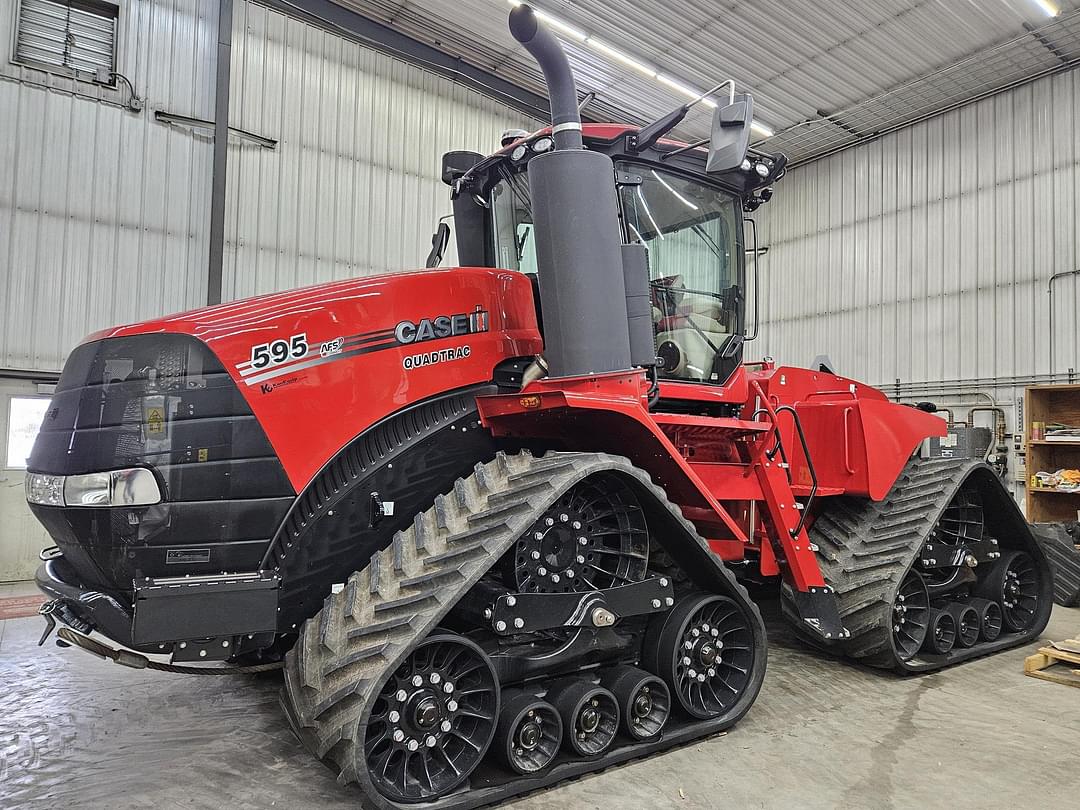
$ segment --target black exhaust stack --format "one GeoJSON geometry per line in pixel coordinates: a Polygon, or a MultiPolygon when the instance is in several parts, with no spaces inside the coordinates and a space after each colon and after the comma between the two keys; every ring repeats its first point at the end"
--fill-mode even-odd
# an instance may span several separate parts
{"type": "MultiPolygon", "coordinates": [[[[532,158],[528,165],[542,310],[544,314],[545,354],[551,377],[567,377],[626,370],[655,362],[650,319],[646,324],[649,350],[638,350],[632,358],[623,250],[645,247],[622,245],[612,163],[610,157],[583,149],[575,82],[561,45],[527,5],[519,5],[510,13],[510,32],[538,61],[549,90],[555,150],[532,158]]],[[[626,264],[633,265],[635,279],[646,265],[642,254],[626,264]]],[[[640,283],[635,283],[634,310],[640,309],[640,283]]],[[[646,343],[639,339],[634,346],[646,343]]]]}

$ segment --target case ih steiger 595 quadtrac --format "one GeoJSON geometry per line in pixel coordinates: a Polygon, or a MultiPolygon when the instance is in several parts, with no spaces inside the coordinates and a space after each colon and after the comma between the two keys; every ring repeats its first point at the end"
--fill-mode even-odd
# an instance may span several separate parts
{"type": "MultiPolygon", "coordinates": [[[[752,99],[730,92],[716,111],[707,149],[662,140],[690,105],[645,128],[580,125],[573,79],[561,48],[524,5],[511,12],[511,32],[539,61],[549,86],[553,125],[488,157],[452,152],[443,163],[452,188],[460,267],[339,282],[237,302],[95,334],[70,354],[30,460],[26,495],[55,542],[37,576],[66,642],[102,649],[92,630],[127,648],[113,657],[139,667],[151,652],[178,662],[284,660],[284,705],[300,739],[376,807],[472,807],[703,737],[734,724],[753,703],[765,674],[766,642],[762,620],[735,575],[778,581],[786,615],[807,639],[878,667],[919,672],[1022,643],[1043,629],[1052,603],[1046,562],[1015,505],[986,464],[913,458],[924,438],[945,433],[943,421],[830,372],[742,362],[746,324],[744,214],[768,198],[785,160],[748,151],[752,99]]],[[[428,265],[438,263],[444,228],[428,265]]]]}

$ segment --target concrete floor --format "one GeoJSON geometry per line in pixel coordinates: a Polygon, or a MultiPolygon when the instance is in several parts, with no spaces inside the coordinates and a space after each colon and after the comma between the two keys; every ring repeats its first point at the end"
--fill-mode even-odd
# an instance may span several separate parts
{"type": "MultiPolygon", "coordinates": [[[[929,676],[900,678],[833,661],[799,647],[776,622],[770,622],[770,665],[762,695],[744,720],[728,733],[673,752],[611,770],[512,803],[515,810],[563,810],[574,808],[873,808],[947,807],[951,810],[1080,805],[1080,690],[1022,676],[1022,660],[1037,644],[929,676]]],[[[338,787],[329,771],[316,764],[293,738],[277,705],[279,677],[192,677],[126,669],[74,650],[34,647],[43,624],[37,618],[0,621],[0,808],[270,808],[349,808],[358,806],[358,791],[338,787]]],[[[1056,608],[1045,638],[1060,639],[1080,634],[1080,609],[1056,608]]],[[[13,587],[4,596],[25,592],[13,587]]]]}

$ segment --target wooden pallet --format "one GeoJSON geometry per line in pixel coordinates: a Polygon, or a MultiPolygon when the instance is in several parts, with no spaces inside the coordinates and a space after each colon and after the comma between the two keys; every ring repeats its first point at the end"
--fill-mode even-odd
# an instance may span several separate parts
{"type": "Polygon", "coordinates": [[[1037,653],[1027,657],[1024,663],[1024,673],[1029,676],[1080,688],[1080,640],[1069,639],[1062,642],[1053,642],[1050,646],[1039,649],[1037,653]]]}

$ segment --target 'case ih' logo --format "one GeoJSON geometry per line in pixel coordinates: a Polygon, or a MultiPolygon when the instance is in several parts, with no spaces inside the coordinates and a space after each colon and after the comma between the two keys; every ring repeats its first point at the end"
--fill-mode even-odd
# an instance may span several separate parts
{"type": "Polygon", "coordinates": [[[489,313],[478,305],[473,312],[450,315],[442,315],[432,318],[425,318],[416,323],[406,320],[399,322],[395,329],[396,340],[402,345],[489,331],[489,313]]]}

